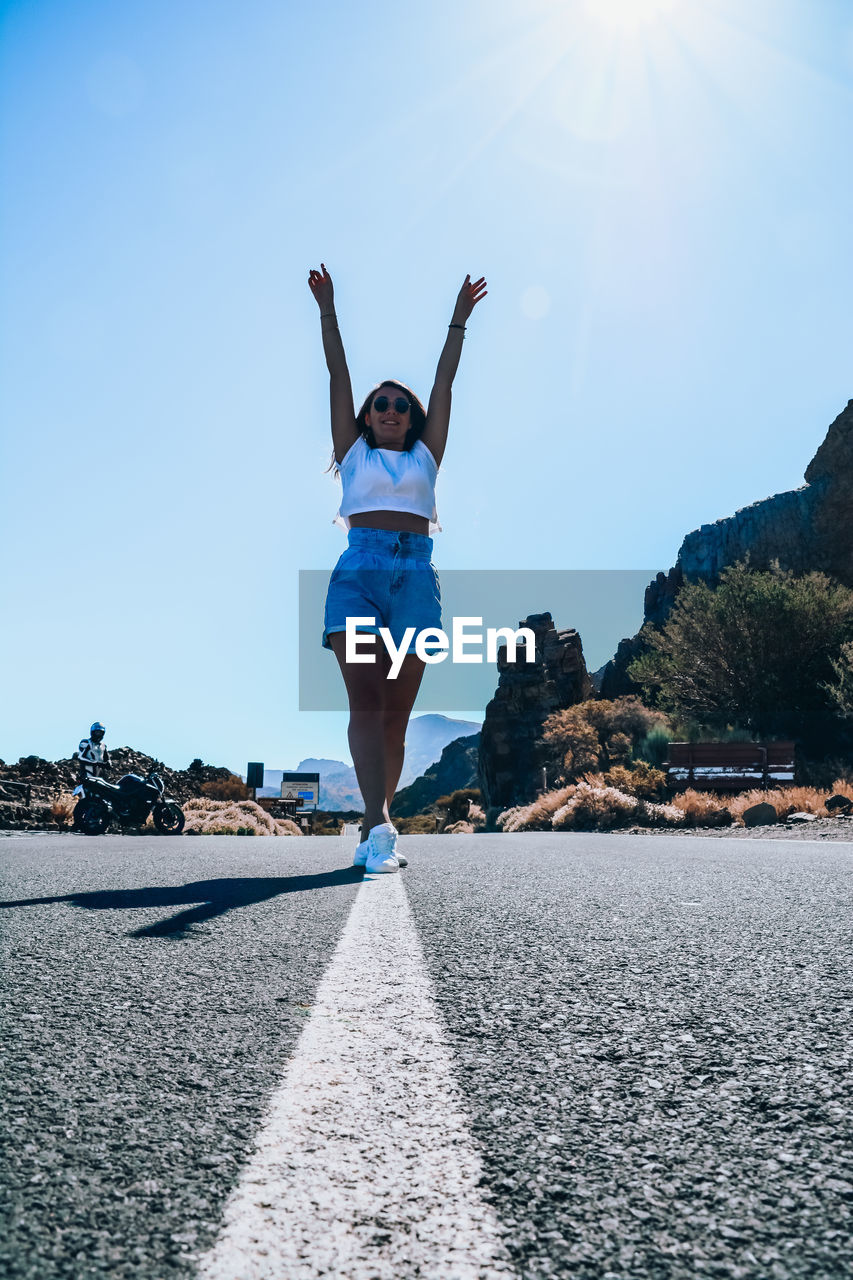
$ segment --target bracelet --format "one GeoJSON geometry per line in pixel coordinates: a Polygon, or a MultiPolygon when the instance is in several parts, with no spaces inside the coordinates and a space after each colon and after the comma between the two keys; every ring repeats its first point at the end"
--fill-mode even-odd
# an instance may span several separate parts
{"type": "Polygon", "coordinates": [[[331,312],[329,313],[321,313],[321,318],[327,318],[332,317],[337,318],[335,312],[331,312]]]}
{"type": "Polygon", "coordinates": [[[466,326],[464,325],[453,323],[452,322],[447,326],[450,328],[455,328],[463,330],[463,333],[466,329],[466,326]]]}

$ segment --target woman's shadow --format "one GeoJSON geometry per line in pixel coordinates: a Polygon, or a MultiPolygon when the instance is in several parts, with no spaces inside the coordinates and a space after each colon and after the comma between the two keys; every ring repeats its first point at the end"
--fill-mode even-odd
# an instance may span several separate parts
{"type": "Polygon", "coordinates": [[[88,910],[142,909],[196,904],[167,919],[131,932],[129,936],[138,938],[157,937],[178,938],[190,934],[192,926],[226,914],[232,910],[253,905],[287,893],[330,888],[357,883],[363,879],[362,868],[348,868],[331,872],[283,877],[225,878],[199,881],[180,886],[96,891],[12,901],[0,901],[0,908],[31,906],[66,902],[88,910]]]}

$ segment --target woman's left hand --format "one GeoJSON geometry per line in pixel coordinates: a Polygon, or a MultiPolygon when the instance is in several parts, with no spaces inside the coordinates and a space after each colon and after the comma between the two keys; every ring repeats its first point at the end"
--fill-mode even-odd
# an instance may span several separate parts
{"type": "Polygon", "coordinates": [[[453,322],[464,324],[470,316],[475,306],[487,293],[485,278],[481,278],[475,282],[471,281],[470,275],[466,275],[465,280],[460,290],[453,313],[453,322]]]}

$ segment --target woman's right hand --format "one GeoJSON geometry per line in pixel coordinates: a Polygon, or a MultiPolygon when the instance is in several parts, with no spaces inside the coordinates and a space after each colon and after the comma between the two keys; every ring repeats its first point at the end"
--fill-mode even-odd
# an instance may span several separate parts
{"type": "Polygon", "coordinates": [[[329,312],[334,310],[334,291],[332,279],[323,263],[321,263],[321,270],[310,269],[308,282],[312,293],[319,306],[321,313],[329,312]]]}

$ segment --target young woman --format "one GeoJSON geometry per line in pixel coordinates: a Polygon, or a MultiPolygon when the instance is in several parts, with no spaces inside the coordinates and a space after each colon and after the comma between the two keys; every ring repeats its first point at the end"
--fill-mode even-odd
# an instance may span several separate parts
{"type": "MultiPolygon", "coordinates": [[[[485,280],[466,277],[458,295],[426,411],[408,387],[389,379],[372,390],[356,415],[348,369],[334,306],[333,282],[324,265],[309,272],[309,286],[320,310],[323,345],[330,376],[331,422],[335,464],[342,482],[343,496],[337,520],[349,529],[348,544],[331,577],[326,604],[323,644],[334,651],[345,681],[350,709],[349,744],[365,808],[362,835],[353,863],[371,872],[394,872],[407,861],[397,851],[397,835],[388,813],[403,766],[406,728],[425,665],[409,644],[396,679],[388,676],[392,661],[377,632],[386,626],[398,650],[409,626],[419,631],[441,625],[438,578],[431,564],[432,540],[429,534],[438,527],[434,496],[435,478],[445,450],[451,407],[451,388],[460,358],[466,323],[476,305],[486,294],[485,280]],[[346,662],[346,618],[375,618],[375,625],[359,624],[356,630],[374,633],[374,662],[346,662]]],[[[367,655],[370,642],[360,637],[359,654],[367,655]]]]}

